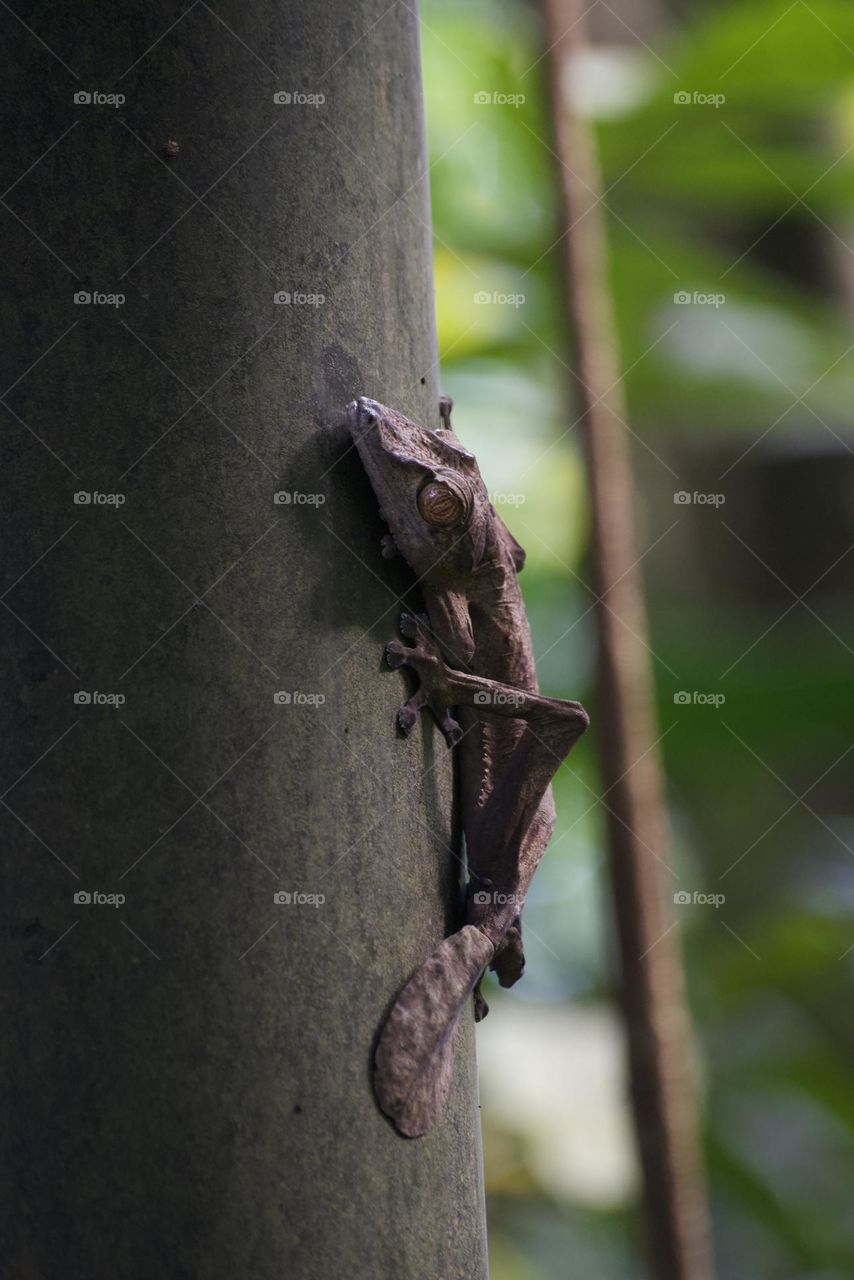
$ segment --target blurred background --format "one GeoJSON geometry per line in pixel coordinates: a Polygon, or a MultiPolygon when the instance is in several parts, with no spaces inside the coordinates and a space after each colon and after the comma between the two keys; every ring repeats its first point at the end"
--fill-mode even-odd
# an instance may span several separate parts
{"type": "MultiPolygon", "coordinates": [[[[854,963],[854,664],[854,432],[854,5],[823,0],[656,3],[651,0],[593,0],[586,15],[590,46],[570,71],[574,100],[595,127],[602,163],[611,275],[631,429],[659,718],[674,840],[674,886],[704,1088],[703,1107],[719,1275],[730,1280],[847,1280],[854,1275],[854,1109],[851,980],[854,963]]],[[[495,504],[529,555],[522,578],[543,687],[549,694],[582,699],[595,716],[584,475],[570,393],[555,166],[546,103],[543,45],[536,8],[514,0],[424,0],[422,30],[435,238],[436,289],[444,388],[456,398],[455,429],[478,456],[495,504]]],[[[478,1031],[492,1280],[607,1279],[642,1275],[637,1165],[627,1104],[599,782],[590,735],[557,774],[558,827],[526,906],[527,977],[512,992],[487,991],[494,1012],[478,1031]]]]}

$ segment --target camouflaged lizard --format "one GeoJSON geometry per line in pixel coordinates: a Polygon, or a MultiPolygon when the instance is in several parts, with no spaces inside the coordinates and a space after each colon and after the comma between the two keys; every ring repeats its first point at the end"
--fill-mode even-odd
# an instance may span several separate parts
{"type": "Polygon", "coordinates": [[[405,641],[389,643],[385,654],[391,667],[409,666],[419,677],[419,687],[398,713],[399,727],[409,734],[423,709],[429,708],[448,741],[460,754],[460,804],[469,876],[464,927],[438,945],[403,988],[385,1023],[376,1049],[374,1083],[380,1106],[405,1136],[425,1134],[440,1114],[450,1085],[456,1025],[472,993],[477,1021],[488,1011],[478,987],[487,966],[505,987],[517,982],[524,968],[520,910],[555,823],[550,780],[589,721],[580,704],[539,695],[529,627],[517,576],[525,554],[491,504],[474,456],[464,448],[450,427],[451,399],[442,396],[439,412],[445,429],[430,430],[364,396],[347,408],[347,423],[390,531],[382,541],[382,555],[402,555],[418,579],[427,615],[403,614],[399,625],[405,641]]]}

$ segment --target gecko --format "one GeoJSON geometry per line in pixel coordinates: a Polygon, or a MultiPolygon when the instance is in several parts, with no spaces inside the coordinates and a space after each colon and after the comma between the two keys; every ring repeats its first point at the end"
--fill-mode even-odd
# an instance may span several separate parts
{"type": "Polygon", "coordinates": [[[409,735],[425,709],[433,715],[449,746],[459,752],[459,801],[468,875],[464,925],[438,944],[401,990],[382,1026],[374,1056],[374,1088],[380,1107],[405,1137],[426,1134],[442,1113],[451,1082],[456,1027],[471,997],[477,1022],[489,1011],[479,987],[486,968],[493,970],[502,986],[512,986],[524,971],[521,914],[528,888],[553,831],[555,815],[550,781],[590,721],[580,703],[540,695],[529,626],[518,578],[526,555],[492,505],[475,457],[461,444],[451,425],[452,400],[440,397],[440,428],[430,430],[373,400],[362,396],[346,409],[347,425],[389,530],[380,544],[383,557],[402,556],[416,577],[426,612],[404,612],[399,620],[402,638],[386,645],[385,657],[391,668],[407,667],[418,676],[418,687],[396,715],[401,732],[409,735]]]}

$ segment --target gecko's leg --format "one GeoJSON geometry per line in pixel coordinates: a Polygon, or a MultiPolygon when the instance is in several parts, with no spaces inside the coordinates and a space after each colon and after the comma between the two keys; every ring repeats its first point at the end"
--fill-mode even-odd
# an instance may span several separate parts
{"type": "Polygon", "coordinates": [[[417,722],[419,714],[426,702],[426,692],[422,689],[418,689],[400,709],[397,714],[398,726],[405,735],[409,734],[417,722]]]}
{"type": "MultiPolygon", "coordinates": [[[[539,800],[559,764],[588,724],[587,715],[578,703],[555,699],[468,673],[447,665],[426,616],[403,613],[400,622],[401,633],[413,642],[410,646],[393,640],[386,647],[386,660],[394,668],[408,666],[417,673],[420,683],[418,694],[405,705],[415,711],[428,706],[453,746],[463,733],[457,722],[450,714],[451,707],[470,706],[476,714],[524,720],[536,726],[545,760],[552,756],[553,763],[538,791],[539,800]]],[[[538,767],[535,771],[533,790],[537,788],[543,769],[538,767]]]]}
{"type": "MultiPolygon", "coordinates": [[[[409,646],[393,640],[386,647],[386,657],[389,665],[394,668],[406,665],[417,673],[426,696],[423,705],[429,706],[439,720],[447,708],[454,706],[472,706],[480,714],[525,720],[542,719],[544,733],[549,733],[548,722],[570,720],[577,725],[575,738],[587,727],[588,718],[578,702],[556,699],[467,672],[448,665],[444,660],[438,639],[432,631],[427,616],[403,613],[400,619],[401,634],[414,642],[409,646]]],[[[558,733],[558,740],[565,735],[558,733]]]]}

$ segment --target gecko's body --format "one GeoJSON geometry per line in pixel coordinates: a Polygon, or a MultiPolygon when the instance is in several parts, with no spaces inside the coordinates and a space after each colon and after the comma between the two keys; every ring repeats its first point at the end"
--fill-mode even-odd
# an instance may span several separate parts
{"type": "MultiPolygon", "coordinates": [[[[474,675],[506,687],[514,693],[482,689],[484,701],[458,707],[457,715],[464,732],[458,747],[460,754],[460,798],[462,826],[468,838],[472,893],[489,893],[492,898],[504,892],[514,895],[519,913],[534,872],[550,838],[555,818],[551,785],[546,786],[536,810],[528,813],[527,829],[519,835],[518,860],[512,868],[496,868],[487,847],[480,853],[472,844],[472,832],[476,830],[476,820],[493,793],[526,730],[525,720],[493,712],[499,697],[509,709],[517,706],[516,691],[538,694],[538,683],[530,631],[518,578],[525,554],[494,511],[485,542],[483,559],[467,581],[465,592],[474,648],[467,669],[474,675]],[[514,884],[509,883],[507,872],[516,877],[514,884]]],[[[432,630],[439,610],[429,587],[424,596],[432,630]]]]}
{"type": "Polygon", "coordinates": [[[540,696],[530,634],[518,579],[525,555],[492,506],[476,462],[450,430],[450,401],[441,406],[447,430],[430,431],[376,402],[362,398],[347,410],[350,429],[390,530],[384,541],[384,554],[401,553],[418,577],[428,616],[403,615],[400,629],[411,645],[392,642],[386,650],[391,666],[409,665],[420,676],[420,687],[398,714],[400,726],[409,733],[424,706],[430,707],[447,739],[461,754],[460,799],[469,873],[466,926],[439,945],[403,989],[386,1022],[376,1055],[376,1086],[381,1105],[405,1135],[424,1133],[439,1113],[450,1081],[454,1032],[461,1010],[474,990],[478,1018],[487,1010],[479,996],[479,981],[487,965],[495,970],[503,986],[517,981],[524,968],[520,916],[530,882],[551,835],[555,817],[550,780],[588,721],[580,704],[540,696]]]}

